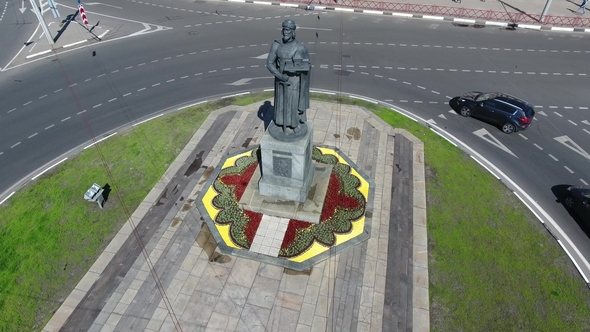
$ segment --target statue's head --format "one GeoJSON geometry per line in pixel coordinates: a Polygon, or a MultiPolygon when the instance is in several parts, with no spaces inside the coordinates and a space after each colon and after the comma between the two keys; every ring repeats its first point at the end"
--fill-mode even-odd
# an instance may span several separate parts
{"type": "Polygon", "coordinates": [[[290,19],[286,19],[282,24],[282,28],[283,42],[287,42],[292,40],[295,39],[296,33],[295,34],[296,26],[296,25],[294,21],[290,19]]]}

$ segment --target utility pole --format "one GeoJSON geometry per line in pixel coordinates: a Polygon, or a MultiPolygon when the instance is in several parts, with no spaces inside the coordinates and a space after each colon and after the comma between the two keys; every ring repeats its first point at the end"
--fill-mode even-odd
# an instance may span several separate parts
{"type": "Polygon", "coordinates": [[[547,1],[541,15],[541,23],[543,23],[545,19],[545,17],[548,11],[551,4],[552,0],[547,0],[547,1]]]}
{"type": "MultiPolygon", "coordinates": [[[[50,33],[49,29],[42,15],[50,9],[55,19],[60,17],[60,15],[55,4],[54,0],[30,0],[32,6],[32,10],[37,17],[47,39],[51,46],[54,44],[53,38],[50,33]]],[[[23,1],[23,7],[24,5],[24,0],[23,1]]]]}

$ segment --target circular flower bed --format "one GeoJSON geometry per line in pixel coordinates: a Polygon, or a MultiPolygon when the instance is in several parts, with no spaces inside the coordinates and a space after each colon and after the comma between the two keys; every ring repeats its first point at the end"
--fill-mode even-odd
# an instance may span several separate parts
{"type": "MultiPolygon", "coordinates": [[[[368,198],[369,184],[333,148],[314,147],[312,157],[315,162],[333,165],[319,224],[315,224],[297,220],[290,220],[279,253],[279,257],[301,262],[344,242],[362,233],[364,227],[366,202],[368,198]]],[[[257,148],[227,159],[224,163],[219,173],[203,198],[203,202],[209,214],[226,245],[235,248],[247,250],[251,247],[263,214],[240,209],[238,203],[258,166],[257,148]]]]}

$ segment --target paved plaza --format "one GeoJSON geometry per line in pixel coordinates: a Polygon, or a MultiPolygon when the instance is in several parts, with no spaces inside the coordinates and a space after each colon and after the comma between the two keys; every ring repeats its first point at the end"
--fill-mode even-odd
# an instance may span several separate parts
{"type": "Polygon", "coordinates": [[[243,107],[229,106],[212,113],[175,161],[45,327],[44,331],[408,331],[429,331],[429,313],[423,144],[404,130],[393,129],[366,109],[354,106],[312,101],[308,114],[314,125],[314,143],[337,147],[374,180],[375,188],[370,239],[322,261],[309,270],[299,272],[257,261],[220,253],[210,232],[195,206],[195,199],[219,162],[226,155],[257,145],[264,132],[264,102],[243,107]]]}

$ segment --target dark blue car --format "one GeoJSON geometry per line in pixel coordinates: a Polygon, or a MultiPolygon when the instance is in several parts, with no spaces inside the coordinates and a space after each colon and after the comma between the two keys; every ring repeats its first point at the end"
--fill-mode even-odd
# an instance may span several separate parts
{"type": "Polygon", "coordinates": [[[464,94],[460,97],[455,97],[449,101],[450,106],[461,115],[465,117],[475,117],[495,125],[499,126],[504,133],[509,134],[518,131],[527,129],[531,124],[535,114],[534,107],[522,99],[500,92],[484,92],[472,91],[464,94]]]}
{"type": "Polygon", "coordinates": [[[573,211],[585,222],[590,226],[590,186],[571,186],[567,188],[568,192],[565,196],[563,200],[564,205],[569,209],[573,211]]]}

